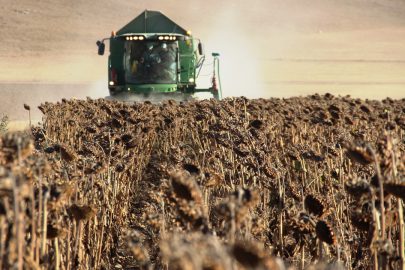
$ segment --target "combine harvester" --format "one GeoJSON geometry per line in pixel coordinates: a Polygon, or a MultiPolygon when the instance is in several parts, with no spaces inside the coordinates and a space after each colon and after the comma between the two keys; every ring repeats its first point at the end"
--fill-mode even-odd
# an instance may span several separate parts
{"type": "Polygon", "coordinates": [[[110,95],[107,99],[116,99],[122,101],[138,101],[149,100],[153,102],[170,99],[189,101],[195,99],[194,93],[205,92],[211,92],[216,100],[222,99],[222,94],[219,77],[219,54],[213,52],[214,62],[214,70],[212,80],[212,87],[207,89],[197,89],[196,81],[205,59],[204,47],[200,40],[191,36],[191,31],[187,31],[172,21],[162,13],[158,11],[150,11],[146,10],[117,32],[112,32],[111,38],[106,38],[101,41],[97,41],[99,55],[103,55],[105,50],[104,40],[110,40],[110,53],[108,61],[108,86],[110,95]]]}

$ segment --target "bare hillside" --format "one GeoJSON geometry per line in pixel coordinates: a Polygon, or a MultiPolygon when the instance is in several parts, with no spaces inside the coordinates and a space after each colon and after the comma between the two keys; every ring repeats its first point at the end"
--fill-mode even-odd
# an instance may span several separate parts
{"type": "MultiPolygon", "coordinates": [[[[169,18],[188,29],[204,42],[207,54],[221,52],[221,77],[224,94],[228,96],[268,97],[272,96],[281,97],[331,92],[337,94],[379,99],[387,97],[400,98],[405,95],[405,2],[399,0],[387,1],[344,0],[340,1],[325,1],[317,0],[306,2],[292,0],[280,1],[163,1],[152,0],[147,2],[133,1],[80,0],[70,1],[55,0],[37,1],[26,0],[12,1],[2,0],[0,6],[0,28],[2,35],[0,42],[0,80],[3,84],[0,89],[11,89],[3,82],[68,82],[73,92],[87,94],[72,84],[101,85],[99,92],[89,92],[93,97],[104,96],[106,92],[107,56],[98,56],[95,41],[110,36],[111,30],[118,30],[146,9],[163,11],[169,18]]],[[[212,66],[206,66],[197,82],[201,88],[209,85],[212,66]]],[[[22,99],[16,98],[9,106],[22,105],[22,99]]],[[[72,97],[64,89],[57,96],[72,97]]],[[[30,91],[30,88],[14,87],[15,91],[30,91]]],[[[24,98],[24,102],[30,101],[27,95],[15,95],[24,98]]],[[[47,96],[35,95],[37,99],[47,100],[47,96]]],[[[31,105],[40,105],[34,100],[31,105]]],[[[209,55],[207,63],[212,62],[209,55]]],[[[11,99],[4,95],[5,100],[11,99]]]]}

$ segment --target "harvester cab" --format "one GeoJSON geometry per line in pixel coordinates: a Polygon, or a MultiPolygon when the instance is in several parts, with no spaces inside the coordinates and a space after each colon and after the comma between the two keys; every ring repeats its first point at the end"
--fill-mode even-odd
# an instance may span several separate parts
{"type": "Polygon", "coordinates": [[[108,86],[110,95],[109,99],[116,99],[124,101],[137,101],[147,99],[152,101],[172,98],[178,100],[191,100],[195,98],[194,94],[200,92],[211,92],[216,100],[222,99],[222,95],[219,78],[219,54],[214,54],[214,69],[212,81],[212,87],[205,89],[197,89],[196,80],[204,63],[205,57],[204,47],[200,40],[192,36],[191,31],[187,31],[172,21],[161,12],[146,10],[118,31],[112,33],[110,38],[106,38],[101,41],[97,41],[99,55],[103,55],[105,50],[105,40],[110,40],[110,54],[108,60],[108,86]]]}

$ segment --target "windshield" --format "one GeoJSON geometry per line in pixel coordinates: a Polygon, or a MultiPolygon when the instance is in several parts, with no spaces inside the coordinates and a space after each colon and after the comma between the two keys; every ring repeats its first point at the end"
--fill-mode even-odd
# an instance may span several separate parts
{"type": "Polygon", "coordinates": [[[177,64],[176,60],[177,44],[176,42],[160,41],[152,42],[130,41],[126,41],[125,47],[126,47],[124,58],[124,62],[126,73],[126,82],[136,84],[144,84],[148,83],[153,84],[173,84],[177,83],[177,64]]]}

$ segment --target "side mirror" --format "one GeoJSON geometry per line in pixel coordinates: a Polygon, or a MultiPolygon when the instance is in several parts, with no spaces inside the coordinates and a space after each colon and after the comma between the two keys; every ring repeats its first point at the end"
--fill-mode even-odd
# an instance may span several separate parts
{"type": "Polygon", "coordinates": [[[204,45],[201,43],[199,43],[198,46],[198,50],[200,55],[205,55],[204,49],[204,45]]]}
{"type": "Polygon", "coordinates": [[[105,50],[105,44],[99,41],[96,42],[98,43],[96,43],[99,48],[98,51],[98,55],[103,55],[105,50]]]}

